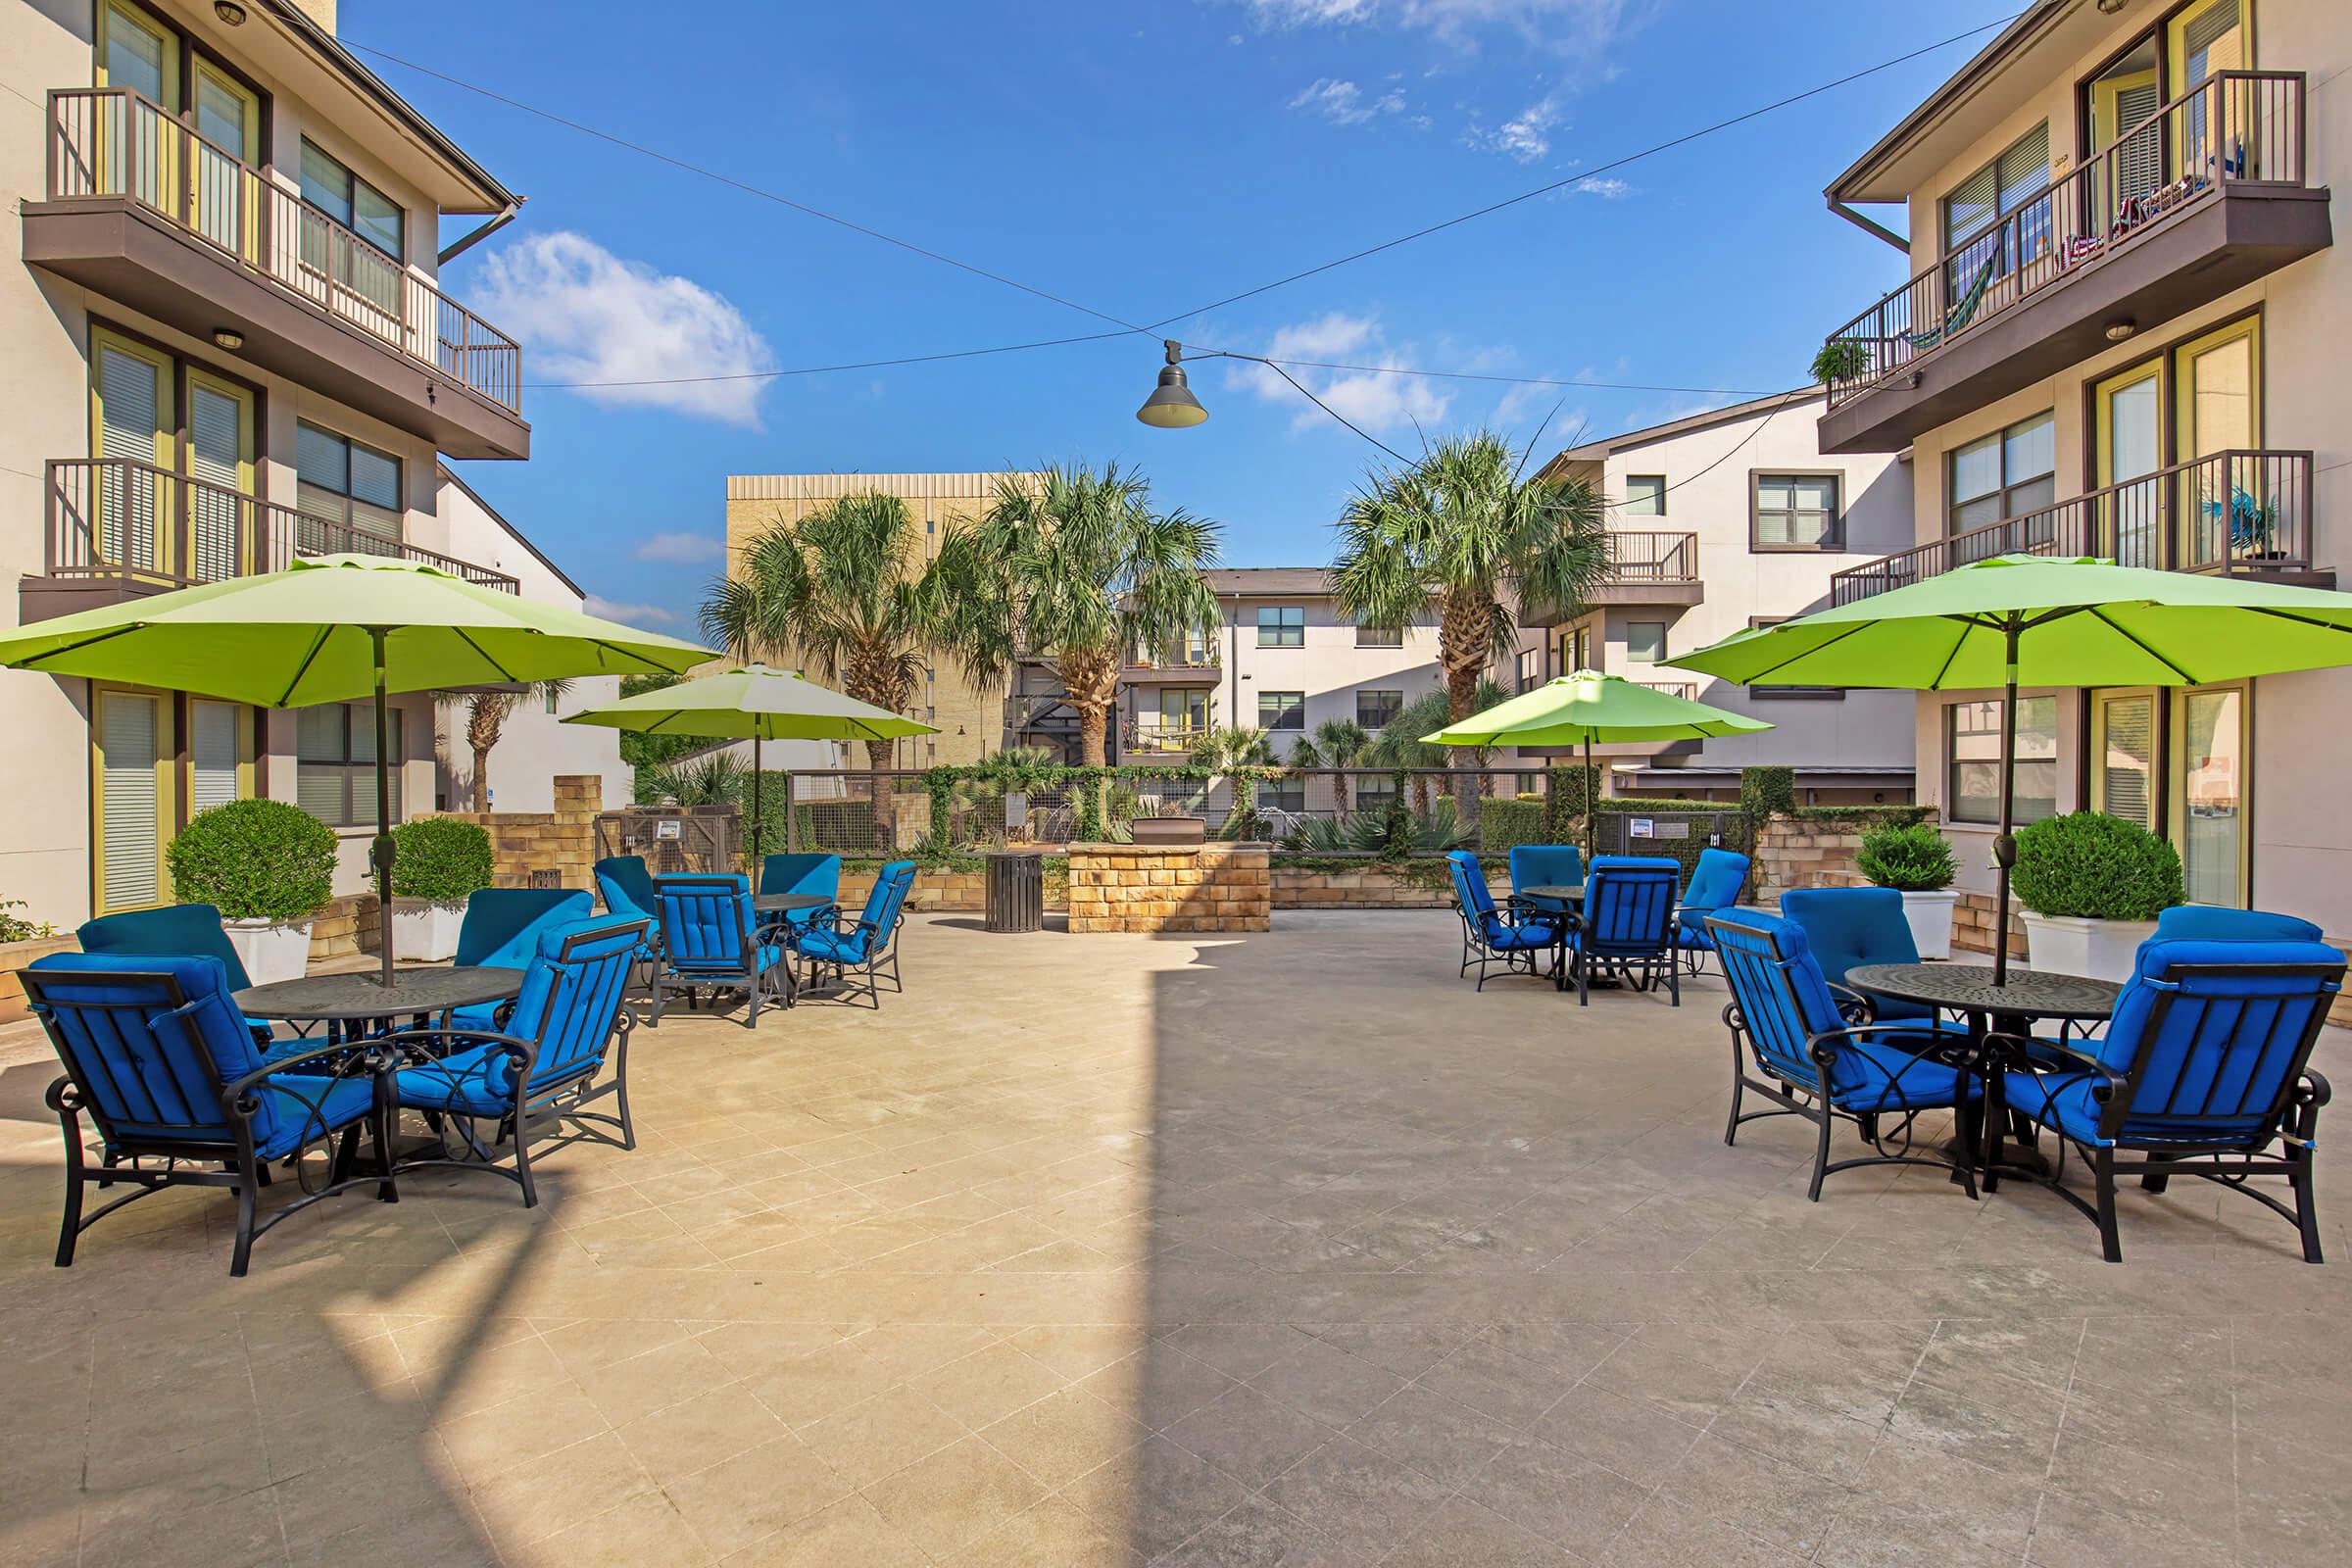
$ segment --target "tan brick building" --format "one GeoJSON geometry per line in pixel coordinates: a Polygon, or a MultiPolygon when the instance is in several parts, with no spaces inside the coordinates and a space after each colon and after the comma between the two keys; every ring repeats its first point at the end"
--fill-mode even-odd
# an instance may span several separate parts
{"type": "MultiPolygon", "coordinates": [[[[987,506],[1004,474],[993,472],[947,473],[747,475],[727,478],[725,528],[730,569],[760,534],[779,522],[792,522],[844,496],[877,491],[903,497],[921,530],[927,557],[953,522],[975,519],[987,506]]],[[[1000,749],[1005,724],[1005,688],[1003,682],[986,691],[973,691],[951,661],[928,667],[923,690],[908,715],[939,726],[939,734],[900,742],[899,765],[911,767],[969,762],[1000,749]]]]}

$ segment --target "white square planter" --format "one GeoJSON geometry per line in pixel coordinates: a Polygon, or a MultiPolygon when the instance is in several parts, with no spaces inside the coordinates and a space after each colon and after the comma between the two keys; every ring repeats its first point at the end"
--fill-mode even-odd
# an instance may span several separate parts
{"type": "Polygon", "coordinates": [[[1940,959],[1950,958],[1954,914],[1958,894],[1955,889],[1903,891],[1901,895],[1903,910],[1921,959],[1940,959]]]}
{"type": "Polygon", "coordinates": [[[2022,918],[2028,934],[2029,961],[2034,969],[2123,982],[2132,976],[2138,946],[2155,932],[2155,922],[2048,916],[2023,909],[2022,918]]]}
{"type": "Polygon", "coordinates": [[[464,902],[452,904],[397,897],[393,901],[391,932],[396,959],[434,961],[451,959],[456,954],[466,908],[464,902]]]}
{"type": "Polygon", "coordinates": [[[303,977],[307,971],[311,946],[313,919],[309,917],[283,923],[258,919],[224,919],[222,924],[229,943],[255,986],[303,977]]]}

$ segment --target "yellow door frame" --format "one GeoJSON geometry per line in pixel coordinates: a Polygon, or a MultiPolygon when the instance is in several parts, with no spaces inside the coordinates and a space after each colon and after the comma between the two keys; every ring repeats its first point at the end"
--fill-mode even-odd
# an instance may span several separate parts
{"type": "MultiPolygon", "coordinates": [[[[250,172],[258,167],[261,139],[261,108],[258,94],[220,67],[200,56],[193,64],[197,93],[208,83],[233,95],[240,107],[242,146],[234,172],[223,172],[235,181],[228,223],[236,230],[236,245],[242,260],[257,267],[260,263],[259,180],[250,172]]],[[[192,149],[188,163],[190,222],[198,231],[219,244],[204,204],[206,154],[192,149]]]]}
{"type": "Polygon", "coordinates": [[[2235,882],[2235,906],[2244,907],[2249,904],[2251,885],[2253,793],[2254,682],[2249,679],[2172,689],[2172,756],[2167,762],[2170,800],[2166,832],[2180,852],[2185,870],[2188,866],[2187,828],[2189,817],[2187,778],[2190,739],[2187,710],[2191,697],[2219,692],[2238,693],[2237,741],[2240,771],[2237,783],[2237,859],[2235,882]],[[2178,778],[2170,775],[2178,767],[2178,778]]]}
{"type": "Polygon", "coordinates": [[[96,914],[116,912],[106,900],[105,840],[105,789],[104,708],[111,698],[150,702],[156,707],[156,760],[154,763],[157,804],[156,844],[156,904],[169,904],[172,896],[167,851],[175,833],[179,779],[177,736],[172,693],[154,688],[91,681],[89,695],[91,907],[96,914]]]}
{"type": "Polygon", "coordinates": [[[180,190],[175,115],[182,95],[180,37],[172,27],[128,0],[104,0],[97,6],[93,55],[93,80],[99,87],[113,86],[106,63],[113,27],[122,24],[145,35],[158,43],[162,99],[156,106],[163,114],[156,130],[155,187],[151,192],[129,189],[127,154],[139,135],[136,107],[125,103],[120,125],[104,111],[97,116],[98,169],[116,172],[119,159],[123,165],[121,190],[103,190],[99,194],[128,194],[163,209],[166,198],[180,190]]]}
{"type": "MultiPolygon", "coordinates": [[[[103,353],[107,348],[149,367],[156,372],[156,427],[149,461],[164,470],[178,470],[178,362],[171,354],[94,323],[90,328],[87,355],[90,395],[90,449],[93,459],[105,459],[104,424],[103,353]]],[[[155,511],[153,559],[138,563],[122,561],[124,567],[167,572],[177,559],[176,498],[170,480],[157,479],[153,501],[155,511]]],[[[94,483],[91,507],[93,520],[102,515],[103,502],[94,483]]],[[[122,520],[127,535],[128,518],[122,520]]]]}
{"type": "MultiPolygon", "coordinates": [[[[233,574],[241,575],[260,570],[257,561],[259,525],[258,507],[250,498],[256,497],[258,473],[257,405],[253,389],[189,363],[186,373],[192,431],[194,396],[199,388],[233,401],[239,410],[239,451],[234,488],[249,501],[240,505],[233,574]]],[[[191,441],[180,468],[193,479],[194,449],[191,441]]],[[[192,504],[189,510],[191,527],[196,509],[192,504]]]]}

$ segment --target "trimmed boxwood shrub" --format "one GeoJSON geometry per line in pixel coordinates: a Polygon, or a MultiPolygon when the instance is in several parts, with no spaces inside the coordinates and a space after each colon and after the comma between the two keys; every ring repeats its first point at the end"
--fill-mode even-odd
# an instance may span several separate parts
{"type": "Polygon", "coordinates": [[[1856,856],[1858,868],[1874,885],[1903,891],[1937,891],[1948,887],[1956,876],[1956,867],[1950,845],[1936,828],[1924,822],[1883,822],[1864,833],[1856,856]]]}
{"type": "Polygon", "coordinates": [[[462,904],[472,892],[492,885],[496,863],[490,838],[480,825],[453,817],[425,817],[396,825],[392,831],[396,854],[392,884],[394,896],[444,904],[462,904]]]}
{"type": "Polygon", "coordinates": [[[225,918],[293,921],[313,915],[330,900],[336,850],[335,834],[306,810],[282,801],[247,798],[199,812],[170,844],[167,860],[176,896],[184,902],[214,904],[225,918]]]}
{"type": "Polygon", "coordinates": [[[2135,921],[2154,920],[2162,910],[2184,902],[2184,884],[2180,858],[2172,844],[2137,825],[2103,813],[2088,810],[2051,817],[2030,825],[2016,834],[2017,858],[2012,872],[2012,887],[2023,906],[2041,915],[2135,921]]]}
{"type": "Polygon", "coordinates": [[[1555,842],[1549,835],[1544,803],[1540,799],[1510,799],[1490,798],[1480,801],[1480,853],[1485,856],[1506,855],[1511,848],[1524,844],[1544,844],[1555,842]]]}

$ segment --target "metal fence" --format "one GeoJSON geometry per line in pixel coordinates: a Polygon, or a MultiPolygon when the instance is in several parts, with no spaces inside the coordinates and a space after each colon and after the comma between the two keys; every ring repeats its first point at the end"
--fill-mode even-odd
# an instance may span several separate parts
{"type": "Polygon", "coordinates": [[[631,854],[643,856],[652,875],[737,872],[741,867],[743,842],[741,818],[735,807],[730,805],[675,808],[643,808],[600,813],[593,824],[596,858],[631,854]]]}

